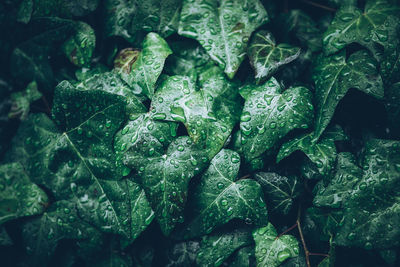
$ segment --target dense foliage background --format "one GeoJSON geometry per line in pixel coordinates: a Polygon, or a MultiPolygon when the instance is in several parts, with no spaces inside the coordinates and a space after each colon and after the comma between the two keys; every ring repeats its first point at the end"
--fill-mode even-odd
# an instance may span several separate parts
{"type": "Polygon", "coordinates": [[[1,266],[382,266],[400,266],[400,30],[400,9],[398,1],[390,0],[278,0],[2,0],[0,4],[0,243],[1,266]]]}

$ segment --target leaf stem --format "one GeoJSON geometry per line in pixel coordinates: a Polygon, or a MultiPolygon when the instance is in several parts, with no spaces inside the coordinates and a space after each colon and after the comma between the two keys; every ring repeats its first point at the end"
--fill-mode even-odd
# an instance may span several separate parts
{"type": "Polygon", "coordinates": [[[243,176],[236,180],[238,181],[244,179],[246,179],[250,177],[250,174],[247,174],[243,176]]]}
{"type": "Polygon", "coordinates": [[[302,209],[301,205],[299,205],[297,218],[296,223],[299,233],[303,247],[305,253],[306,263],[308,267],[311,267],[310,261],[309,259],[310,253],[307,248],[304,237],[301,227],[301,207],[302,209]]]}
{"type": "Polygon", "coordinates": [[[332,12],[336,12],[336,9],[330,7],[317,3],[314,2],[309,0],[303,0],[301,1],[305,3],[313,6],[316,7],[332,12]]]}
{"type": "Polygon", "coordinates": [[[51,115],[51,111],[50,106],[45,96],[43,94],[41,98],[46,108],[47,114],[50,115],[51,115]]]}
{"type": "Polygon", "coordinates": [[[297,227],[297,221],[296,223],[284,231],[275,238],[275,240],[279,239],[281,236],[287,233],[297,227]]]}
{"type": "Polygon", "coordinates": [[[309,255],[312,256],[320,256],[329,257],[329,254],[321,253],[315,253],[309,252],[309,255]]]}

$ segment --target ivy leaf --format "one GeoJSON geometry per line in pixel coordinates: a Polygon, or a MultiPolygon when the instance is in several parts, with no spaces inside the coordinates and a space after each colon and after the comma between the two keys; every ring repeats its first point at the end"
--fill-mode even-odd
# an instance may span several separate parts
{"type": "Polygon", "coordinates": [[[299,41],[303,47],[309,48],[312,52],[316,52],[320,51],[322,47],[322,43],[321,38],[322,34],[321,30],[317,27],[317,23],[307,14],[301,10],[293,9],[288,12],[281,15],[278,19],[276,25],[279,29],[278,34],[283,35],[283,39],[287,41],[292,41],[293,37],[299,41]]]}
{"type": "Polygon", "coordinates": [[[26,120],[28,116],[30,109],[30,104],[39,99],[43,96],[42,95],[38,90],[38,87],[36,82],[34,81],[30,83],[29,83],[24,91],[16,92],[12,94],[11,95],[12,105],[8,115],[9,118],[17,118],[21,120],[26,120]]]}
{"type": "Polygon", "coordinates": [[[0,246],[9,246],[13,245],[13,242],[7,232],[5,228],[3,227],[5,226],[0,226],[0,246]]]}
{"type": "Polygon", "coordinates": [[[258,32],[253,36],[249,46],[248,51],[250,62],[252,66],[255,71],[255,75],[256,83],[258,84],[268,78],[276,72],[283,66],[291,62],[297,58],[300,54],[300,48],[292,46],[291,45],[282,43],[277,45],[275,39],[270,32],[263,30],[258,32]]]}
{"type": "Polygon", "coordinates": [[[235,254],[232,261],[229,266],[236,267],[248,267],[253,266],[255,265],[254,246],[249,246],[241,248],[235,253],[235,254]]]}
{"type": "Polygon", "coordinates": [[[154,119],[159,119],[184,123],[189,135],[194,142],[205,146],[208,151],[211,159],[222,148],[239,118],[240,109],[236,83],[229,82],[224,76],[218,67],[214,66],[199,73],[199,84],[200,90],[196,90],[195,84],[189,77],[183,76],[173,76],[168,78],[159,88],[152,101],[150,110],[154,119]]]}
{"type": "Polygon", "coordinates": [[[71,87],[72,91],[74,87],[78,90],[84,91],[99,90],[112,94],[112,95],[121,96],[125,98],[126,108],[126,113],[130,115],[133,114],[146,112],[146,107],[142,103],[142,99],[140,93],[136,92],[122,80],[118,74],[114,72],[106,72],[102,73],[95,73],[87,78],[78,82],[72,84],[66,81],[63,82],[63,86],[67,87],[71,87]]]}
{"type": "Polygon", "coordinates": [[[116,71],[120,74],[122,79],[130,86],[133,87],[133,91],[137,92],[137,94],[143,94],[151,99],[154,93],[156,83],[158,78],[162,71],[165,60],[172,52],[167,43],[162,37],[155,33],[149,33],[144,40],[142,44],[142,50],[137,57],[127,57],[123,59],[128,61],[129,68],[126,67],[122,68],[117,68],[116,71]]]}
{"type": "Polygon", "coordinates": [[[388,32],[381,29],[388,17],[393,16],[399,17],[400,8],[398,6],[390,4],[385,0],[369,0],[365,3],[364,12],[354,6],[356,5],[345,5],[337,11],[331,24],[323,36],[324,52],[328,55],[334,54],[348,45],[355,42],[368,47],[374,46],[372,42],[377,42],[379,43],[388,41],[388,32]]]}
{"type": "Polygon", "coordinates": [[[257,0],[251,0],[244,2],[237,0],[232,1],[222,0],[211,0],[206,2],[199,0],[192,1],[184,0],[179,25],[179,34],[183,36],[195,39],[201,44],[215,62],[222,68],[229,78],[233,78],[240,65],[244,58],[250,36],[257,28],[265,23],[269,20],[268,15],[261,3],[257,0]]]}
{"type": "Polygon", "coordinates": [[[384,52],[380,67],[380,71],[383,81],[384,79],[385,84],[390,84],[398,82],[400,82],[400,79],[397,74],[400,70],[400,44],[398,43],[394,48],[390,49],[386,49],[386,51],[384,52]]]}
{"type": "Polygon", "coordinates": [[[298,242],[294,236],[288,235],[283,235],[277,238],[278,234],[276,230],[270,222],[267,226],[255,229],[253,232],[253,237],[256,244],[255,254],[257,262],[257,267],[277,267],[287,259],[297,257],[299,254],[299,246],[298,242]]]}
{"type": "Polygon", "coordinates": [[[318,139],[329,123],[339,102],[346,94],[350,88],[356,88],[370,95],[379,99],[383,98],[384,94],[382,80],[377,70],[377,62],[364,50],[358,51],[354,53],[346,60],[346,51],[344,50],[337,54],[329,57],[321,55],[316,59],[316,64],[313,70],[313,77],[316,87],[315,99],[317,103],[314,139],[318,139]]]}
{"type": "Polygon", "coordinates": [[[155,214],[156,219],[160,225],[162,231],[167,237],[173,229],[176,223],[183,221],[183,209],[186,203],[188,186],[190,179],[201,171],[208,159],[204,151],[200,149],[191,141],[188,136],[176,138],[168,147],[166,154],[159,156],[150,157],[145,161],[137,161],[135,157],[131,158],[127,155],[124,163],[128,166],[139,170],[140,180],[155,214]]]}
{"type": "Polygon", "coordinates": [[[246,228],[241,228],[231,231],[227,231],[214,233],[210,235],[203,237],[201,242],[196,261],[198,266],[221,266],[224,261],[232,254],[237,250],[242,247],[250,245],[253,243],[252,235],[250,230],[246,228]]]}
{"type": "Polygon", "coordinates": [[[155,32],[163,37],[167,37],[177,31],[182,0],[150,0],[146,1],[136,0],[107,0],[105,3],[106,18],[105,19],[105,32],[106,36],[119,36],[124,38],[130,42],[136,41],[138,36],[142,31],[147,32],[155,32]]]}
{"type": "Polygon", "coordinates": [[[325,187],[318,187],[316,194],[321,196],[317,198],[314,202],[322,206],[337,207],[339,202],[343,208],[343,218],[338,229],[334,240],[338,245],[345,246],[355,246],[370,249],[374,248],[383,249],[390,248],[399,244],[399,237],[400,233],[394,225],[399,221],[400,214],[397,200],[399,196],[397,189],[399,185],[400,159],[399,149],[400,145],[399,141],[372,139],[365,144],[364,152],[361,158],[362,169],[357,170],[353,167],[357,172],[363,172],[363,176],[355,175],[339,176],[325,187]],[[330,192],[337,192],[335,196],[329,198],[330,192]],[[322,198],[326,191],[327,199],[322,198]],[[339,197],[339,201],[334,200],[339,197]],[[341,178],[341,182],[337,180],[341,178]]]}
{"type": "Polygon", "coordinates": [[[213,158],[208,168],[201,177],[201,182],[195,189],[192,196],[190,210],[193,210],[193,219],[189,222],[188,226],[184,231],[185,238],[188,238],[210,233],[214,229],[222,225],[235,218],[241,219],[250,224],[261,225],[265,225],[267,218],[267,210],[264,202],[262,199],[262,193],[260,185],[254,180],[249,179],[235,180],[238,174],[240,163],[240,157],[236,152],[227,149],[223,149],[213,158]]]}
{"type": "Polygon", "coordinates": [[[125,105],[123,98],[98,90],[79,90],[72,88],[66,80],[56,87],[52,114],[58,129],[44,114],[34,114],[22,127],[14,140],[13,149],[9,155],[9,160],[20,161],[35,182],[43,185],[53,192],[56,199],[62,200],[74,197],[78,209],[82,218],[104,231],[120,234],[132,240],[151,222],[152,212],[143,192],[138,186],[128,180],[121,180],[126,167],[120,166],[116,163],[116,157],[112,147],[113,137],[124,121],[125,105]]]}
{"type": "Polygon", "coordinates": [[[8,221],[22,217],[27,216],[35,215],[43,213],[48,202],[48,198],[44,191],[35,184],[31,182],[29,178],[19,163],[10,163],[8,164],[0,165],[0,187],[1,191],[0,196],[0,225],[8,221]]]}
{"type": "Polygon", "coordinates": [[[385,96],[385,107],[387,111],[388,117],[392,127],[396,129],[400,129],[399,127],[400,123],[400,82],[398,82],[390,86],[386,87],[385,96]]]}
{"type": "Polygon", "coordinates": [[[304,152],[311,161],[315,164],[318,169],[318,172],[322,175],[328,175],[333,168],[336,160],[337,153],[335,143],[335,141],[339,141],[346,140],[348,138],[343,131],[340,126],[337,126],[329,128],[324,132],[320,140],[317,143],[314,138],[314,133],[305,134],[295,138],[283,144],[277,156],[277,164],[284,158],[291,154],[295,151],[300,150],[304,152]]]}
{"type": "Polygon", "coordinates": [[[243,151],[244,155],[247,160],[254,159],[270,148],[278,141],[293,129],[298,128],[308,128],[312,123],[313,117],[312,94],[306,87],[296,87],[290,88],[282,92],[282,88],[275,78],[271,78],[269,81],[262,85],[257,86],[253,85],[247,85],[240,89],[240,94],[244,97],[245,101],[240,120],[240,127],[242,135],[241,143],[243,147],[243,151]]]}
{"type": "Polygon", "coordinates": [[[124,157],[129,157],[130,161],[142,161],[147,157],[154,157],[163,155],[165,149],[175,138],[177,134],[177,124],[173,122],[153,121],[148,113],[143,113],[130,118],[125,127],[116,134],[114,142],[114,148],[117,154],[118,160],[123,160],[124,157]]]}
{"type": "Polygon", "coordinates": [[[55,202],[51,206],[42,216],[30,219],[23,224],[22,233],[23,242],[28,253],[31,257],[31,266],[43,266],[49,258],[54,252],[59,241],[63,239],[91,239],[95,240],[99,233],[98,231],[89,224],[84,222],[79,219],[75,205],[73,202],[64,200],[55,202]]]}
{"type": "Polygon", "coordinates": [[[200,246],[198,241],[185,241],[176,244],[168,249],[167,258],[168,256],[168,262],[165,267],[186,266],[192,266],[196,264],[196,258],[198,254],[200,246]]]}
{"type": "Polygon", "coordinates": [[[271,212],[275,212],[287,215],[291,209],[293,204],[294,199],[300,195],[302,185],[297,177],[290,177],[290,178],[273,173],[259,172],[254,175],[255,180],[260,184],[262,188],[264,193],[264,197],[269,207],[271,212]]]}
{"type": "Polygon", "coordinates": [[[95,47],[96,39],[95,33],[93,29],[88,24],[81,22],[77,22],[75,26],[75,34],[70,37],[70,38],[63,43],[62,49],[64,53],[70,61],[70,62],[79,67],[84,66],[90,66],[95,47]]]}

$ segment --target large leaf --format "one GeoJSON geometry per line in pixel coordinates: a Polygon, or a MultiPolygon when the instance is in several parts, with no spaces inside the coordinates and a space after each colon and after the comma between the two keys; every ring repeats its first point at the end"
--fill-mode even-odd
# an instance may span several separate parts
{"type": "Polygon", "coordinates": [[[142,190],[128,180],[121,180],[125,171],[124,167],[117,164],[112,145],[114,135],[124,121],[125,103],[123,98],[98,90],[86,90],[82,91],[71,87],[69,83],[65,81],[57,86],[54,97],[53,114],[57,127],[44,114],[36,114],[30,117],[25,124],[21,125],[19,132],[13,142],[13,149],[9,154],[9,160],[20,161],[34,181],[45,186],[54,193],[55,199],[67,199],[71,196],[75,198],[81,217],[104,231],[121,234],[127,238],[134,239],[145,227],[151,220],[152,212],[142,190]]]}
{"type": "Polygon", "coordinates": [[[192,1],[184,0],[179,25],[179,34],[187,37],[196,39],[205,49],[213,60],[223,69],[229,78],[233,78],[240,65],[244,58],[250,36],[257,28],[268,21],[268,15],[261,3],[257,0],[249,0],[244,2],[239,0],[230,1],[226,0],[210,0],[206,1],[198,0],[192,1]]]}
{"type": "Polygon", "coordinates": [[[45,208],[48,204],[48,198],[44,191],[35,184],[30,181],[22,166],[18,163],[8,163],[10,164],[0,165],[0,224],[4,223],[10,220],[16,219],[21,217],[40,214],[44,212],[45,208]]]}
{"type": "Polygon", "coordinates": [[[367,249],[375,248],[384,249],[399,245],[400,230],[394,225],[398,225],[400,218],[399,193],[398,189],[400,185],[400,141],[372,139],[366,143],[361,162],[362,169],[358,168],[351,162],[347,164],[349,167],[344,166],[351,175],[342,175],[338,174],[326,187],[320,186],[316,193],[318,197],[313,202],[321,206],[336,207],[343,207],[343,218],[337,231],[335,238],[335,243],[344,246],[355,246],[367,249]]]}
{"type": "Polygon", "coordinates": [[[201,242],[196,261],[199,266],[219,266],[232,254],[237,250],[242,247],[253,244],[251,230],[247,228],[240,228],[232,231],[217,232],[207,236],[203,237],[201,242]]]}
{"type": "Polygon", "coordinates": [[[105,32],[107,36],[119,36],[124,38],[129,41],[135,41],[140,33],[141,31],[150,32],[156,32],[163,37],[167,37],[177,31],[179,21],[179,17],[182,0],[148,0],[144,1],[140,0],[106,0],[105,3],[106,16],[105,21],[105,32]]]}
{"type": "Polygon", "coordinates": [[[288,214],[292,207],[294,201],[301,193],[302,185],[297,177],[289,177],[281,176],[275,173],[258,172],[254,176],[255,180],[259,182],[263,190],[264,194],[267,204],[271,211],[280,214],[288,214]]]}
{"type": "Polygon", "coordinates": [[[315,95],[316,101],[316,117],[314,138],[318,139],[329,123],[339,102],[346,94],[350,88],[356,88],[376,98],[382,98],[384,94],[382,80],[377,70],[377,62],[369,55],[367,51],[363,50],[353,53],[346,61],[346,51],[344,50],[337,54],[329,57],[321,55],[316,59],[316,65],[313,71],[313,77],[316,87],[316,91],[315,95]]]}
{"type": "Polygon", "coordinates": [[[155,85],[159,76],[162,72],[165,60],[172,52],[167,43],[162,37],[155,33],[149,33],[144,40],[142,44],[142,50],[136,58],[127,57],[129,68],[117,68],[116,71],[120,74],[122,79],[130,86],[131,86],[136,94],[143,94],[150,98],[153,96],[155,89],[155,85]]]}
{"type": "Polygon", "coordinates": [[[128,154],[124,162],[129,166],[135,168],[139,171],[141,182],[151,205],[154,210],[156,218],[164,234],[168,236],[177,223],[183,221],[183,210],[186,203],[188,186],[190,179],[201,171],[208,159],[206,152],[200,149],[191,141],[188,136],[176,138],[169,146],[165,155],[155,155],[139,162],[136,157],[131,158],[128,154]]]}
{"type": "Polygon", "coordinates": [[[295,138],[283,144],[277,156],[277,161],[278,163],[284,158],[296,151],[299,150],[303,151],[307,156],[316,166],[318,170],[321,175],[327,175],[331,171],[334,166],[337,154],[335,143],[335,141],[340,141],[348,139],[339,125],[334,127],[330,128],[322,135],[321,139],[317,143],[314,137],[314,133],[305,134],[295,138]]]}
{"type": "Polygon", "coordinates": [[[183,76],[173,76],[168,78],[161,86],[153,98],[151,105],[152,118],[156,119],[183,122],[191,138],[195,143],[199,143],[207,149],[211,159],[221,149],[239,118],[240,109],[236,83],[228,81],[218,67],[214,66],[215,67],[207,68],[199,73],[199,84],[200,90],[197,90],[195,84],[189,77],[183,76]]]}
{"type": "Polygon", "coordinates": [[[270,148],[288,133],[295,128],[308,128],[312,123],[313,117],[312,94],[306,87],[293,87],[283,91],[280,85],[274,77],[261,86],[247,85],[241,89],[241,95],[245,98],[245,102],[241,117],[240,127],[242,135],[241,143],[243,148],[243,153],[246,159],[254,159],[270,148]]]}
{"type": "MultiPolygon", "coordinates": [[[[324,34],[323,38],[324,52],[329,55],[337,52],[351,43],[355,42],[369,47],[373,46],[373,42],[383,43],[388,41],[388,31],[380,29],[382,28],[390,15],[400,17],[400,8],[396,5],[389,4],[387,0],[368,0],[365,5],[364,11],[362,11],[353,5],[346,5],[337,11],[333,20],[330,26],[324,34]]],[[[390,27],[395,27],[395,25],[390,25],[390,27]]]]}
{"type": "Polygon", "coordinates": [[[274,227],[270,222],[266,227],[256,228],[253,232],[253,237],[256,244],[255,252],[257,263],[257,267],[277,267],[287,259],[297,257],[299,253],[299,246],[298,242],[294,236],[288,235],[283,235],[278,237],[278,233],[274,227]]]}
{"type": "Polygon", "coordinates": [[[91,239],[95,240],[98,238],[99,232],[89,224],[80,220],[77,211],[73,202],[63,200],[55,202],[51,206],[42,216],[30,219],[23,224],[22,235],[23,241],[27,252],[31,257],[30,266],[44,266],[45,264],[53,253],[59,241],[63,239],[91,239]]]}
{"type": "Polygon", "coordinates": [[[35,101],[41,98],[42,94],[38,91],[38,87],[36,82],[34,81],[30,83],[29,83],[24,91],[14,92],[16,93],[11,94],[12,104],[10,111],[8,115],[11,118],[17,118],[21,120],[25,120],[27,117],[29,113],[30,109],[30,104],[35,101]]]}
{"type": "Polygon", "coordinates": [[[212,160],[209,167],[202,176],[200,183],[194,190],[189,209],[193,211],[194,216],[189,225],[184,232],[185,237],[197,236],[209,233],[214,229],[222,225],[235,218],[241,219],[250,224],[261,225],[265,225],[267,221],[267,210],[264,202],[262,198],[261,186],[256,181],[249,179],[236,180],[240,164],[240,157],[236,152],[226,149],[222,149],[212,160]]]}
{"type": "Polygon", "coordinates": [[[257,84],[258,84],[268,78],[276,72],[283,66],[291,62],[297,58],[300,54],[300,48],[292,46],[291,45],[282,43],[277,45],[275,39],[270,32],[263,30],[258,32],[253,36],[249,46],[248,51],[250,62],[252,66],[255,71],[255,76],[257,84]]]}

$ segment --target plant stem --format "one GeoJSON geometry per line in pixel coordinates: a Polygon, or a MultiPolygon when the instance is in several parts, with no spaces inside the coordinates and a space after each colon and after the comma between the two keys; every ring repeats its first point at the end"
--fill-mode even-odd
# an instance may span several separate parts
{"type": "Polygon", "coordinates": [[[297,227],[297,221],[296,223],[284,231],[275,238],[275,240],[278,239],[283,235],[287,233],[297,227]]]}
{"type": "Polygon", "coordinates": [[[297,220],[296,222],[299,233],[303,247],[305,253],[306,263],[308,267],[312,267],[311,266],[309,258],[310,253],[307,248],[304,237],[301,227],[301,206],[300,204],[298,210],[297,220]]]}
{"type": "Polygon", "coordinates": [[[317,3],[314,2],[309,0],[303,0],[301,1],[305,3],[313,6],[316,7],[332,12],[336,12],[336,9],[330,7],[317,3]]]}
{"type": "Polygon", "coordinates": [[[45,96],[43,94],[41,98],[42,100],[45,105],[48,116],[49,115],[51,114],[51,110],[48,102],[45,96]]]}
{"type": "Polygon", "coordinates": [[[243,176],[238,179],[237,181],[244,179],[246,179],[250,177],[250,174],[247,174],[243,176]]]}

